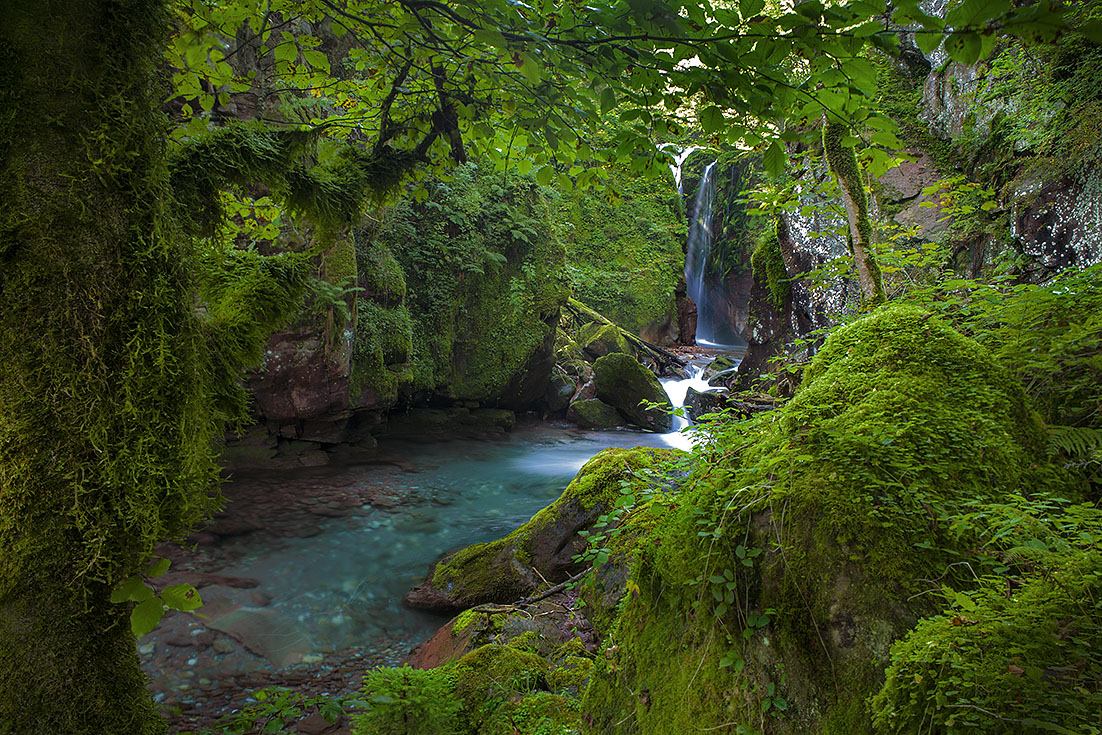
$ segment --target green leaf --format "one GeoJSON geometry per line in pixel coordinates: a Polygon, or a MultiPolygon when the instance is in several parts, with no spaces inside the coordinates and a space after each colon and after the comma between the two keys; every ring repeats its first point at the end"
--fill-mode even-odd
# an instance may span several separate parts
{"type": "Polygon", "coordinates": [[[555,172],[552,166],[544,166],[537,171],[535,175],[536,181],[541,185],[546,186],[550,184],[555,172]]]}
{"type": "Polygon", "coordinates": [[[276,46],[273,51],[273,55],[276,61],[285,61],[291,63],[297,61],[298,53],[298,46],[293,42],[284,41],[276,46]]]}
{"type": "Polygon", "coordinates": [[[152,631],[164,615],[164,606],[159,598],[153,597],[142,602],[135,607],[131,614],[131,626],[134,636],[140,638],[152,631]]]}
{"type": "Polygon", "coordinates": [[[514,55],[515,64],[522,75],[529,83],[534,85],[539,83],[542,77],[542,71],[537,61],[529,54],[521,52],[514,55]]]}
{"type": "Polygon", "coordinates": [[[930,55],[940,47],[944,39],[942,33],[920,33],[915,33],[915,42],[919,49],[925,54],[930,55]]]}
{"type": "Polygon", "coordinates": [[[784,171],[786,160],[786,155],[783,147],[779,140],[774,140],[764,154],[763,161],[766,171],[771,178],[779,178],[784,171]]]}
{"type": "Polygon", "coordinates": [[[1097,44],[1102,44],[1102,20],[1087,23],[1076,30],[1089,40],[1097,44]]]}
{"type": "Polygon", "coordinates": [[[966,65],[974,63],[978,59],[982,46],[982,42],[979,34],[972,32],[962,32],[958,31],[951,34],[945,41],[945,50],[953,60],[966,65]]]}
{"type": "Polygon", "coordinates": [[[327,74],[330,72],[330,64],[328,58],[324,53],[314,50],[303,50],[303,56],[307,63],[313,68],[321,71],[327,74]]]}
{"type": "Polygon", "coordinates": [[[158,558],[153,560],[146,572],[146,577],[155,578],[164,575],[170,569],[170,560],[166,558],[158,558]]]}
{"type": "Polygon", "coordinates": [[[765,6],[765,0],[739,0],[739,8],[741,14],[744,19],[749,19],[760,14],[765,6]]]}
{"type": "Polygon", "coordinates": [[[608,86],[602,91],[600,99],[601,113],[606,114],[616,107],[617,101],[615,92],[612,87],[608,86]]]}
{"type": "Polygon", "coordinates": [[[161,594],[161,598],[165,607],[186,612],[196,609],[203,604],[198,592],[191,584],[178,584],[167,587],[161,594]]]}
{"type": "Polygon", "coordinates": [[[506,41],[499,29],[490,27],[492,28],[481,28],[473,32],[472,36],[476,42],[488,45],[503,51],[508,47],[506,41]]]}
{"type": "Polygon", "coordinates": [[[144,581],[140,575],[133,575],[117,586],[111,593],[110,598],[111,603],[119,603],[129,601],[143,602],[155,596],[154,592],[144,581]]]}
{"type": "Polygon", "coordinates": [[[893,133],[885,131],[874,131],[870,136],[872,142],[894,150],[902,149],[903,145],[899,138],[893,133]]]}
{"type": "Polygon", "coordinates": [[[947,13],[945,19],[947,25],[956,28],[968,27],[975,28],[985,25],[986,23],[1003,15],[1011,9],[1011,0],[965,0],[947,13]]]}
{"type": "Polygon", "coordinates": [[[724,117],[722,112],[717,106],[713,105],[703,109],[700,114],[700,121],[704,132],[711,133],[719,131],[724,126],[724,117]]]}

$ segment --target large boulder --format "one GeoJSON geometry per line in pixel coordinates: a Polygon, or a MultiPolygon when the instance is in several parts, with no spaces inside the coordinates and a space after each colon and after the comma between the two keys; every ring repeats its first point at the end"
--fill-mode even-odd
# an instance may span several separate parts
{"type": "Polygon", "coordinates": [[[676,450],[640,448],[630,449],[608,449],[596,455],[585,465],[559,498],[505,538],[464,548],[446,557],[434,565],[425,581],[411,589],[404,600],[412,607],[450,613],[458,612],[483,603],[511,603],[535,591],[544,580],[561,582],[584,567],[573,558],[584,550],[587,541],[578,533],[592,526],[601,515],[607,513],[621,496],[622,481],[633,483],[642,482],[638,472],[676,454],[676,450]]]}
{"type": "Polygon", "coordinates": [[[619,410],[632,424],[654,431],[665,432],[672,428],[672,404],[655,375],[629,354],[613,353],[598,359],[594,364],[594,376],[597,398],[619,410]],[[644,401],[658,404],[658,408],[650,408],[640,405],[644,401]]]}
{"type": "Polygon", "coordinates": [[[613,353],[630,353],[633,349],[619,328],[613,324],[603,324],[599,322],[593,322],[581,328],[577,342],[585,354],[590,359],[595,359],[613,353]]]}
{"type": "MultiPolygon", "coordinates": [[[[712,458],[703,457],[684,490],[636,541],[625,589],[611,620],[591,619],[599,634],[615,636],[586,691],[583,708],[591,733],[646,733],[752,729],[769,734],[871,732],[868,701],[882,686],[893,643],[946,605],[942,590],[962,607],[944,616],[943,628],[987,622],[970,609],[977,570],[1018,564],[995,592],[1004,596],[1029,569],[1032,556],[989,558],[997,512],[984,512],[1017,496],[1046,510],[1052,497],[1076,499],[1081,493],[1066,469],[1049,459],[1045,429],[1016,381],[981,347],[932,315],[914,307],[889,306],[834,332],[812,363],[797,394],[757,428],[720,441],[712,458]],[[971,525],[953,523],[967,516],[971,525]]],[[[914,727],[921,727],[924,704],[950,694],[931,695],[939,676],[958,660],[950,645],[957,633],[949,629],[935,666],[910,659],[896,677],[909,688],[882,695],[897,709],[916,702],[914,727]]],[[[912,641],[916,655],[926,656],[925,638],[912,641]]],[[[906,726],[877,732],[912,732],[906,726]]],[[[1044,685],[1056,696],[1060,684],[1044,685]]]]}

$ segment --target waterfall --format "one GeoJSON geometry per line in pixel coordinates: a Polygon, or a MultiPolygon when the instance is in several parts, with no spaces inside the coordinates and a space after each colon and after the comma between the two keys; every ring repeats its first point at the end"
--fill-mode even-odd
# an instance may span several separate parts
{"type": "MultiPolygon", "coordinates": [[[[691,388],[699,393],[716,392],[724,392],[728,389],[721,387],[714,387],[703,376],[707,368],[713,361],[713,357],[693,359],[686,368],[686,379],[661,379],[661,384],[675,409],[684,409],[688,392],[691,388]]],[[[674,414],[672,430],[660,437],[671,447],[687,451],[691,450],[697,440],[693,433],[684,431],[693,424],[687,415],[678,416],[674,414]]]]}
{"type": "Polygon", "coordinates": [[[745,346],[726,312],[728,298],[724,275],[712,272],[711,252],[714,234],[713,229],[715,186],[713,171],[717,162],[713,162],[705,168],[695,196],[686,249],[685,280],[688,294],[697,306],[696,343],[702,346],[724,348],[745,346]]]}
{"type": "Polygon", "coordinates": [[[696,146],[690,146],[679,151],[671,144],[662,146],[663,150],[670,148],[674,151],[669,153],[674,158],[674,163],[669,164],[672,173],[674,177],[677,190],[679,195],[683,196],[682,181],[682,169],[683,165],[690,155],[694,152],[703,149],[696,146]]]}

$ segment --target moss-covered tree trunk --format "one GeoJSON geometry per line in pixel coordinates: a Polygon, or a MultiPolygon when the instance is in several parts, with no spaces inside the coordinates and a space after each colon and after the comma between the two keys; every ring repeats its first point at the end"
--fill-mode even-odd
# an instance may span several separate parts
{"type": "Polygon", "coordinates": [[[157,540],[170,536],[200,516],[210,505],[209,401],[203,400],[205,350],[179,243],[165,210],[170,202],[164,160],[164,122],[155,105],[158,60],[167,20],[160,0],[8,0],[0,24],[0,733],[139,734],[165,731],[148,695],[128,621],[129,606],[109,603],[110,587],[137,571],[157,540]]]}
{"type": "Polygon", "coordinates": [[[838,183],[847,217],[850,247],[855,261],[863,305],[870,307],[883,303],[886,299],[882,283],[881,272],[872,251],[872,228],[868,213],[867,199],[860,177],[860,171],[852,148],[844,146],[842,142],[847,132],[847,126],[837,122],[825,122],[823,130],[824,149],[828,164],[838,183]]]}

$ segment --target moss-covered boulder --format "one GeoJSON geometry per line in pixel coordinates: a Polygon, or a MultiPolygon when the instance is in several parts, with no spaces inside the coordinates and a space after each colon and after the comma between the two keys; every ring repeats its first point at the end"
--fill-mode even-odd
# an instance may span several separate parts
{"type": "Polygon", "coordinates": [[[688,479],[678,501],[637,544],[636,559],[617,615],[599,630],[617,645],[597,666],[582,707],[596,732],[663,734],[726,728],[769,733],[870,733],[873,726],[868,700],[882,685],[892,643],[921,619],[946,605],[934,591],[968,589],[985,556],[974,553],[988,527],[965,528],[951,520],[1015,492],[1027,496],[1047,490],[1074,497],[1063,470],[1048,463],[1045,435],[1020,386],[981,347],[919,308],[887,307],[836,331],[817,355],[794,399],[764,419],[720,432],[720,441],[688,479]]]}
{"type": "Polygon", "coordinates": [[[433,567],[426,580],[413,588],[405,598],[410,606],[444,612],[458,612],[482,603],[504,603],[513,602],[535,591],[544,579],[553,582],[562,581],[582,568],[573,558],[585,549],[585,540],[578,533],[592,526],[599,516],[608,511],[620,496],[623,485],[646,481],[638,473],[676,455],[677,451],[640,447],[632,449],[608,449],[593,457],[582,469],[558,499],[508,536],[492,542],[472,545],[444,558],[433,567]]]}
{"type": "Polygon", "coordinates": [[[612,353],[632,353],[632,348],[620,329],[614,324],[605,324],[594,322],[582,327],[578,335],[577,343],[589,359],[596,359],[612,353]]]}
{"type": "Polygon", "coordinates": [[[575,401],[569,407],[567,418],[584,428],[603,430],[612,429],[627,423],[624,417],[612,406],[596,398],[575,401]]]}
{"type": "Polygon", "coordinates": [[[672,404],[655,375],[629,354],[613,353],[598,359],[593,366],[597,398],[619,410],[632,424],[655,431],[669,431],[672,426],[672,404]],[[642,401],[659,404],[659,408],[650,408],[640,405],[642,401]]]}

